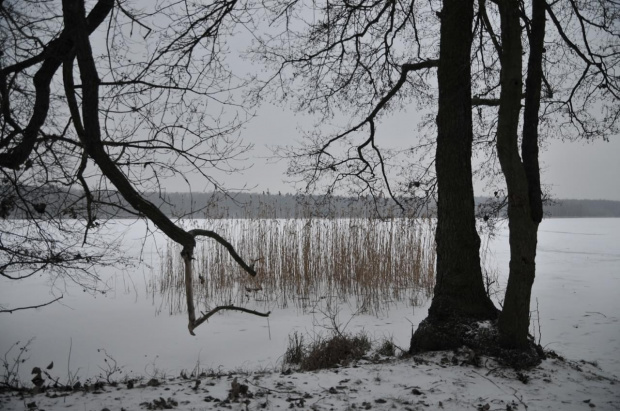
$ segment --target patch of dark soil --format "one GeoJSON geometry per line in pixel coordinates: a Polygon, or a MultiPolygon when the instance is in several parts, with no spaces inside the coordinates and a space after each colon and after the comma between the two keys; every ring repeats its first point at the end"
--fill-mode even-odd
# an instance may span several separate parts
{"type": "Polygon", "coordinates": [[[152,378],[148,381],[147,386],[152,387],[156,387],[160,385],[161,385],[161,383],[158,379],[154,378],[152,378]]]}
{"type": "Polygon", "coordinates": [[[171,398],[165,399],[162,397],[149,402],[144,402],[140,404],[141,407],[145,407],[148,410],[163,410],[176,408],[179,403],[171,398]]]}
{"type": "Polygon", "coordinates": [[[239,383],[235,377],[231,383],[231,389],[229,390],[228,397],[229,400],[238,400],[241,398],[252,398],[253,394],[249,390],[248,385],[239,383]]]}

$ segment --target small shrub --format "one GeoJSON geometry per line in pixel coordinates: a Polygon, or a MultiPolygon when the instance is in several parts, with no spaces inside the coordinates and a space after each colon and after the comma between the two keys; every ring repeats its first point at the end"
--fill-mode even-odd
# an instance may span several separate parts
{"type": "Polygon", "coordinates": [[[20,389],[24,387],[23,383],[20,378],[20,367],[28,358],[28,353],[33,340],[32,338],[22,345],[19,341],[12,345],[0,360],[0,388],[5,388],[15,390],[20,389]],[[17,349],[16,353],[12,352],[13,349],[17,349]]]}
{"type": "Polygon", "coordinates": [[[388,357],[392,357],[396,355],[396,347],[392,340],[393,339],[389,339],[385,338],[381,343],[378,349],[377,350],[377,354],[388,357]]]}
{"type": "Polygon", "coordinates": [[[296,331],[291,335],[289,335],[289,343],[286,351],[284,357],[284,362],[287,364],[296,365],[300,365],[304,357],[304,342],[303,335],[301,335],[296,331]]]}
{"type": "Polygon", "coordinates": [[[371,342],[366,334],[361,333],[353,336],[346,334],[335,334],[328,338],[319,338],[315,341],[304,351],[304,355],[300,365],[301,369],[307,371],[329,368],[339,365],[345,365],[353,361],[361,359],[371,347],[371,342]]]}

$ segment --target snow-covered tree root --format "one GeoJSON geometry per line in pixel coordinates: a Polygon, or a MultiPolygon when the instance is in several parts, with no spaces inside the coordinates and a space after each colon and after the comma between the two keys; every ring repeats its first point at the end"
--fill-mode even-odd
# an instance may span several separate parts
{"type": "Polygon", "coordinates": [[[496,321],[484,321],[459,318],[436,320],[431,315],[421,322],[411,339],[410,354],[430,351],[453,350],[465,347],[471,349],[475,356],[486,356],[495,358],[501,363],[516,369],[530,368],[539,364],[546,356],[542,347],[536,343],[533,337],[528,337],[528,347],[516,349],[503,348],[499,342],[500,336],[496,321]]]}

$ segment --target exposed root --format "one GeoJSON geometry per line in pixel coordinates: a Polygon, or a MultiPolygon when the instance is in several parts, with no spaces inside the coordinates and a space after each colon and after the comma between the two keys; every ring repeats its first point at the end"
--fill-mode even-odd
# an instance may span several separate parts
{"type": "Polygon", "coordinates": [[[487,356],[492,357],[505,364],[516,369],[530,368],[539,364],[546,357],[542,347],[534,342],[533,337],[528,339],[528,346],[524,349],[510,349],[502,348],[499,341],[499,336],[496,321],[487,321],[452,319],[437,321],[429,317],[422,322],[412,336],[410,350],[411,354],[429,351],[452,350],[465,346],[474,351],[477,356],[487,356]]]}

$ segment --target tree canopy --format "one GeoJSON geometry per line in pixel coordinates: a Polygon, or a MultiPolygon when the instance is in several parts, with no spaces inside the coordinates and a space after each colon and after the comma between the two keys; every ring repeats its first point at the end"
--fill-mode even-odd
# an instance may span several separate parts
{"type": "Polygon", "coordinates": [[[437,282],[429,316],[413,335],[411,350],[453,348],[471,341],[470,321],[495,320],[498,315],[482,286],[472,184],[472,151],[488,158],[476,173],[486,178],[500,203],[508,207],[511,252],[510,273],[504,305],[498,324],[500,346],[528,350],[529,300],[534,277],[538,225],[543,217],[543,191],[540,181],[539,149],[545,137],[607,139],[618,133],[618,11],[615,2],[543,1],[450,1],[417,3],[412,1],[321,3],[275,1],[270,4],[275,23],[281,22],[282,32],[261,40],[256,52],[273,66],[274,73],[258,90],[259,95],[267,90],[297,102],[297,109],[320,113],[329,119],[338,111],[351,114],[353,119],[336,132],[316,131],[308,134],[308,143],[301,149],[293,147],[291,172],[303,175],[309,190],[324,182],[328,193],[345,181],[360,191],[375,194],[386,190],[398,203],[406,195],[413,204],[437,196],[437,282]],[[391,109],[404,107],[412,101],[427,112],[426,139],[416,139],[410,148],[392,153],[380,147],[380,119],[391,109]],[[398,155],[408,158],[401,166],[398,155]],[[394,177],[400,174],[398,189],[394,177]]]}
{"type": "Polygon", "coordinates": [[[238,140],[236,132],[246,119],[244,108],[233,100],[231,91],[241,84],[225,66],[223,47],[225,35],[230,31],[230,15],[236,3],[224,1],[192,5],[173,2],[152,4],[143,10],[133,9],[125,1],[99,0],[87,11],[84,0],[65,0],[61,2],[46,1],[2,2],[0,88],[1,107],[0,168],[2,175],[2,215],[5,219],[18,210],[20,219],[5,220],[2,225],[2,242],[9,252],[2,252],[3,276],[12,279],[6,268],[20,273],[17,279],[50,267],[60,268],[60,273],[81,284],[95,276],[83,265],[105,262],[107,253],[91,235],[105,220],[114,216],[113,208],[124,208],[140,218],[145,218],[182,247],[187,267],[186,281],[190,332],[209,316],[196,317],[191,288],[191,262],[197,236],[205,236],[222,244],[245,271],[254,276],[255,270],[241,258],[227,240],[209,230],[186,230],[167,216],[143,194],[148,191],[163,192],[163,180],[175,177],[184,180],[188,173],[196,173],[218,190],[223,187],[210,173],[219,168],[231,173],[235,168],[231,161],[249,148],[238,140]],[[46,207],[50,201],[62,203],[63,207],[46,207]],[[66,240],[56,235],[58,230],[71,238],[66,240]]]}
{"type": "Polygon", "coordinates": [[[118,209],[146,219],[182,247],[190,333],[216,311],[240,307],[218,307],[197,318],[192,295],[192,259],[197,236],[205,236],[223,245],[247,274],[257,274],[226,239],[209,230],[187,230],[170,218],[144,194],[163,191],[165,180],[195,173],[217,190],[224,188],[214,176],[215,170],[235,171],[234,161],[249,148],[236,137],[249,116],[246,106],[268,98],[317,116],[322,126],[307,131],[303,145],[284,149],[283,154],[291,159],[290,172],[303,178],[307,191],[321,189],[330,194],[345,189],[359,194],[388,195],[403,209],[437,201],[437,286],[426,329],[430,336],[416,340],[421,347],[434,348],[433,325],[451,319],[495,320],[498,315],[482,284],[472,178],[484,178],[501,205],[507,205],[511,231],[511,268],[506,303],[498,322],[503,346],[526,347],[530,289],[534,278],[537,230],[542,217],[543,187],[540,180],[539,149],[547,138],[606,140],[618,134],[620,85],[618,73],[620,9],[614,0],[579,1],[453,0],[418,2],[410,0],[336,2],[279,0],[255,1],[217,0],[205,3],[175,1],[136,5],[120,0],[98,0],[89,9],[83,0],[4,2],[0,0],[0,171],[2,175],[0,217],[7,219],[1,227],[0,273],[7,278],[21,278],[54,266],[62,276],[78,271],[85,275],[68,277],[84,284],[91,265],[104,262],[110,256],[91,235],[118,209]],[[389,150],[381,144],[382,122],[387,114],[397,109],[412,111],[412,145],[389,150]],[[240,31],[252,34],[253,44],[247,54],[268,69],[242,80],[227,63],[228,44],[240,31]],[[472,155],[484,158],[478,169],[472,167],[472,155]],[[344,124],[330,128],[325,122],[345,118],[344,124]],[[251,99],[242,98],[245,85],[252,87],[251,99]],[[63,206],[46,207],[52,201],[63,206]]]}

